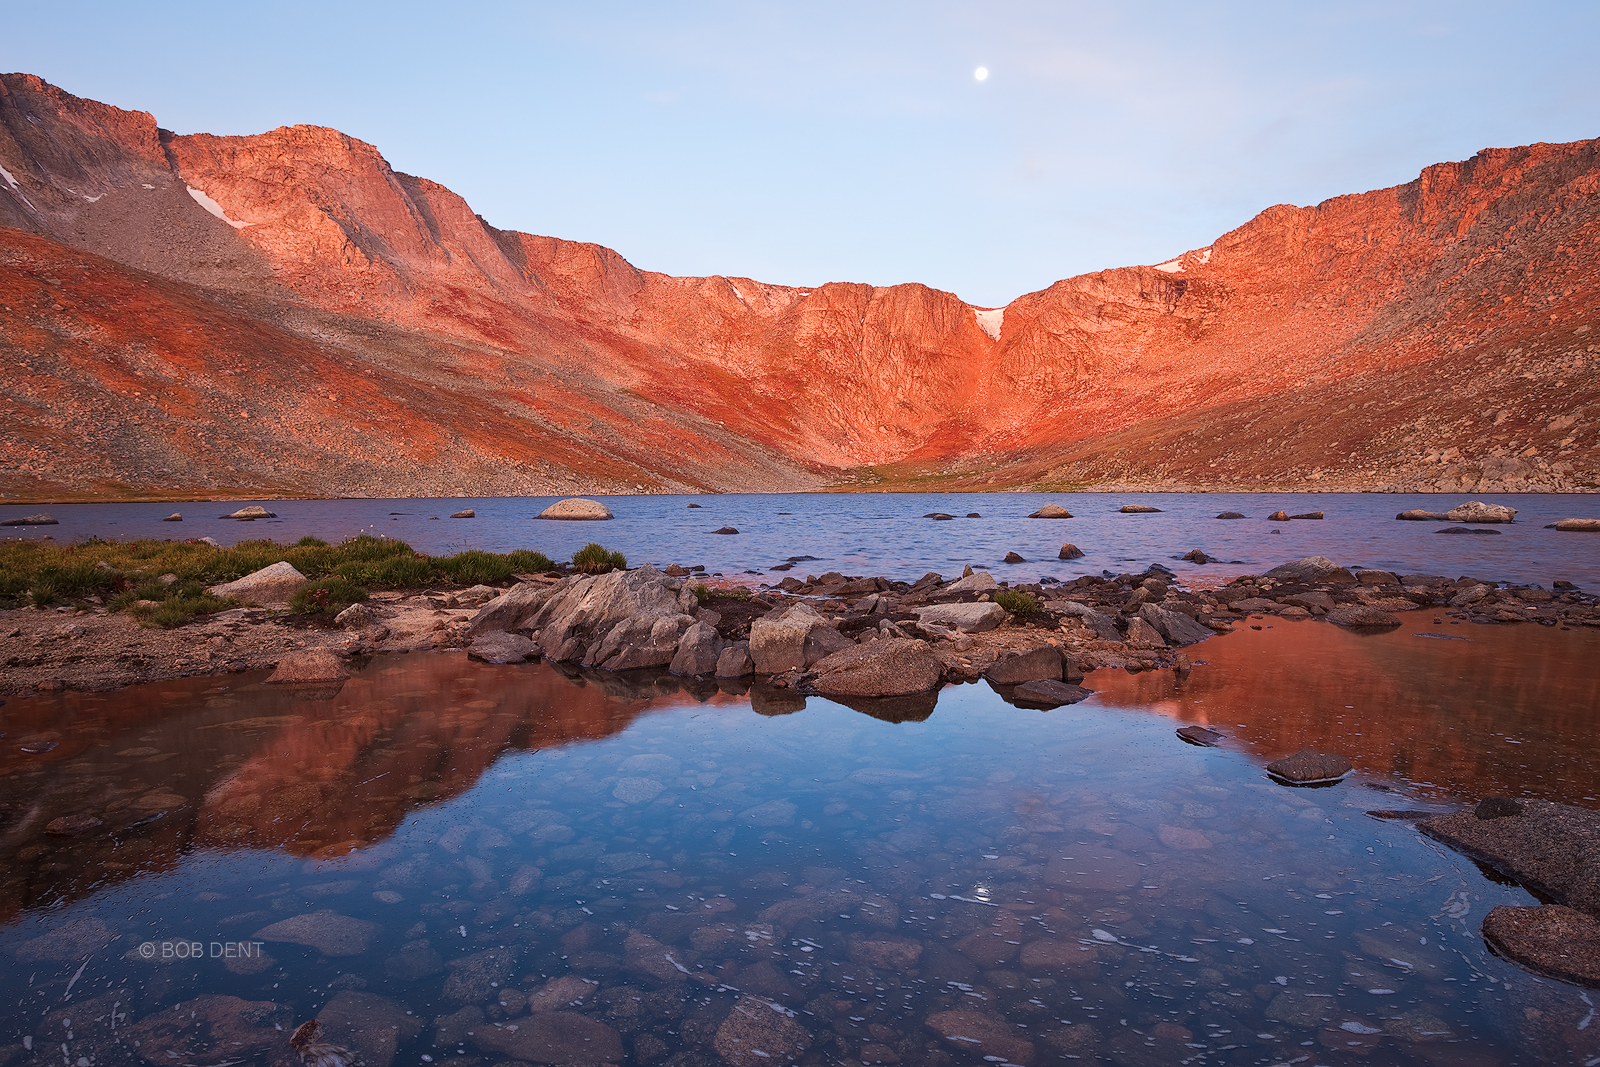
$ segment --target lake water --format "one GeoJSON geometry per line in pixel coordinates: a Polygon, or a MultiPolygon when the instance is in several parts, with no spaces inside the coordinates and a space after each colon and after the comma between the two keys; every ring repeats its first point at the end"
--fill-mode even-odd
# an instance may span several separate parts
{"type": "MultiPolygon", "coordinates": [[[[1187,578],[1220,579],[1232,574],[1260,572],[1287,560],[1320,553],[1350,566],[1545,585],[1562,578],[1587,589],[1600,589],[1600,536],[1543,529],[1560,518],[1600,516],[1600,495],[1484,496],[1521,510],[1515,525],[1488,527],[1394,520],[1402,509],[1443,510],[1462,500],[1423,495],[1351,494],[1001,494],[840,494],[605,497],[616,518],[603,523],[538,520],[536,515],[557,498],[499,498],[266,501],[279,518],[245,523],[217,518],[249,501],[190,504],[67,504],[48,507],[61,526],[9,528],[5,535],[56,539],[212,536],[224,544],[262,536],[286,543],[310,534],[333,542],[364,532],[396,537],[434,555],[469,548],[499,551],[529,547],[561,560],[592,539],[623,552],[633,562],[697,564],[754,582],[778,580],[769,569],[792,556],[816,556],[797,567],[913,580],[930,570],[950,575],[969,563],[1015,581],[1129,571],[1160,562],[1187,578]],[[1077,516],[1070,520],[1030,520],[1025,517],[1047,503],[1060,503],[1077,516]],[[1281,508],[1291,514],[1324,511],[1324,521],[1267,522],[1266,516],[1281,508]],[[1225,562],[1203,567],[1175,560],[1195,547],[1225,562]],[[1086,555],[1069,563],[1056,559],[1063,542],[1075,543],[1086,555]],[[1126,502],[1161,507],[1161,514],[1120,514],[1126,502]],[[450,520],[449,514],[470,508],[478,514],[473,520],[450,520]],[[159,521],[175,509],[184,513],[182,526],[159,521]],[[1247,520],[1216,520],[1223,511],[1241,511],[1247,520]],[[958,516],[947,522],[921,518],[934,511],[958,516]],[[1011,550],[1030,562],[1002,565],[1011,550]],[[1444,529],[1496,531],[1482,534],[1441,534],[1444,529]],[[740,530],[737,536],[713,533],[726,525],[740,530]]],[[[0,521],[43,510],[38,505],[0,507],[0,521]]]]}
{"type": "Polygon", "coordinates": [[[1596,806],[1595,701],[1596,631],[1438,623],[1415,612],[1398,632],[1362,637],[1320,623],[1275,620],[1197,645],[1193,673],[1096,671],[1089,702],[1045,713],[1014,708],[983,684],[948,687],[924,721],[888,721],[823,699],[684,683],[661,674],[566,674],[547,666],[485,667],[453,652],[373,659],[337,692],[284,692],[254,674],[163,682],[111,693],[45,694],[12,701],[0,714],[0,1064],[291,1063],[287,1033],[311,1017],[371,1065],[548,1063],[839,1064],[1593,1064],[1600,1051],[1592,992],[1532,976],[1487,952],[1477,928],[1488,908],[1531,898],[1375,809],[1445,809],[1494,791],[1596,806]],[[1334,787],[1296,790],[1271,782],[1261,765],[1307,743],[1350,755],[1358,771],[1334,787]],[[1182,744],[1174,727],[1201,721],[1226,735],[1217,749],[1182,744]],[[88,814],[101,823],[70,837],[44,831],[52,819],[88,814]]]}

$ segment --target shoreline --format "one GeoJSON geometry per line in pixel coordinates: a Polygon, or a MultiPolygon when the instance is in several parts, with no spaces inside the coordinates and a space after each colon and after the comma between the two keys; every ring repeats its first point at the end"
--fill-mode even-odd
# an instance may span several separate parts
{"type": "MultiPolygon", "coordinates": [[[[951,580],[931,573],[915,583],[837,573],[793,577],[754,590],[729,579],[708,587],[701,603],[690,595],[705,573],[672,566],[661,572],[648,565],[616,574],[649,577],[685,601],[684,616],[701,627],[711,659],[678,664],[673,646],[646,667],[735,682],[757,678],[779,688],[804,689],[814,681],[810,668],[831,654],[885,640],[916,642],[937,661],[937,682],[884,697],[935,692],[945,684],[1004,676],[1017,685],[1017,668],[996,665],[1048,646],[1060,653],[1060,668],[1033,668],[1040,679],[1076,683],[1085,672],[1107,668],[1188,670],[1188,648],[1266,616],[1382,630],[1398,624],[1397,612],[1432,610],[1443,620],[1503,625],[1524,622],[1553,627],[1600,627],[1600,602],[1568,582],[1555,588],[1366,570],[1352,572],[1317,556],[1258,575],[1236,575],[1219,588],[1187,586],[1159,563],[1141,572],[1052,583],[1007,583],[979,570],[951,580]],[[727,650],[749,649],[752,624],[782,619],[802,604],[806,618],[800,662],[757,672],[755,662],[731,675],[713,667],[727,650]],[[995,603],[1003,594],[1022,594],[1037,601],[1037,612],[1014,614],[995,603]]],[[[543,598],[585,576],[557,571],[490,585],[434,585],[421,590],[374,592],[355,610],[338,615],[299,615],[262,605],[231,608],[170,629],[146,628],[129,615],[91,604],[0,610],[0,697],[68,689],[103,691],[166,679],[276,668],[297,653],[327,651],[342,660],[425,651],[472,650],[475,642],[507,630],[525,643],[506,653],[472,651],[489,662],[521,662],[524,658],[591,667],[588,649],[539,648],[537,629],[483,620],[495,603],[543,598]]]]}

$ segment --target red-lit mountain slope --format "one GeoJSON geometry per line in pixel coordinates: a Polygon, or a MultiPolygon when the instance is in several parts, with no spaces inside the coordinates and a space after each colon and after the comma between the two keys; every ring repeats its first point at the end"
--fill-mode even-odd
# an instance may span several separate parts
{"type": "Polygon", "coordinates": [[[445,187],[391,170],[375,148],[328,129],[291,126],[253,137],[173,136],[147,115],[78,99],[28,75],[0,76],[0,255],[0,356],[21,372],[1,382],[3,432],[30,447],[0,461],[0,488],[32,496],[144,492],[473,493],[901,486],[1110,485],[1209,488],[1549,489],[1590,487],[1600,480],[1600,376],[1589,328],[1600,294],[1600,141],[1486,151],[1464,163],[1435,165],[1407,186],[1333,199],[1314,208],[1274,207],[1205,248],[1158,266],[1121,268],[1064,280],[989,312],[922,285],[781,287],[740,278],[677,278],[638,270],[611,249],[492,228],[445,187]]]}

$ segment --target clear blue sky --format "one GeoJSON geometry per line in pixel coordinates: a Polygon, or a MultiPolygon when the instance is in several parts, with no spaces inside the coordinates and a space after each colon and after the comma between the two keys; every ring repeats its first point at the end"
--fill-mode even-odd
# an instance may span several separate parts
{"type": "Polygon", "coordinates": [[[241,135],[294,123],[325,124],[377,145],[394,167],[447,184],[496,226],[608,244],[641,268],[677,274],[732,274],[789,284],[920,281],[989,307],[1078,272],[1161,260],[1206,243],[1272,203],[1303,203],[1408,181],[1427,163],[1466,158],[1482,147],[1600,137],[1600,5],[1593,3],[1243,3],[1167,2],[655,3],[116,3],[63,1],[9,5],[0,42],[0,67],[37,74],[75,94],[153,113],[165,128],[241,135]]]}

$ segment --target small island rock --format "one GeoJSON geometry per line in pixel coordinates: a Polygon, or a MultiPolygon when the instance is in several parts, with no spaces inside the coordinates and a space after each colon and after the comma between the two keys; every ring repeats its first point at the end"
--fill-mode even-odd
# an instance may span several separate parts
{"type": "Polygon", "coordinates": [[[1049,504],[1032,513],[1027,517],[1042,519],[1065,518],[1073,518],[1072,514],[1066,509],[1057,505],[1049,504]]]}
{"type": "Polygon", "coordinates": [[[557,502],[544,509],[537,517],[543,519],[579,521],[590,521],[609,520],[614,517],[609,508],[600,502],[585,498],[568,498],[557,502]]]}

